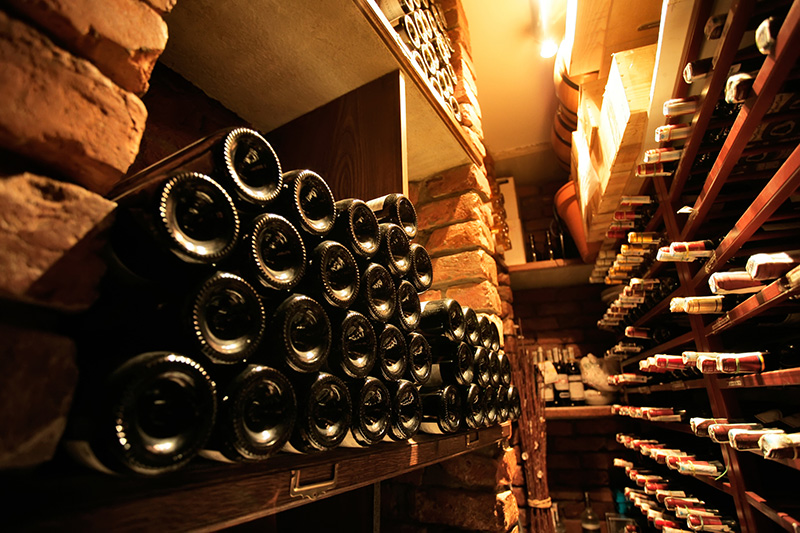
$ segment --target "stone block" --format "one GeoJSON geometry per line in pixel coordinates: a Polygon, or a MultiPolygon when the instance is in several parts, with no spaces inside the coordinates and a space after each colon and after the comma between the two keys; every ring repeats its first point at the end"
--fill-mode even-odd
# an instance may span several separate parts
{"type": "Polygon", "coordinates": [[[0,324],[0,336],[4,340],[0,345],[0,379],[4,400],[0,409],[0,425],[2,432],[0,439],[0,469],[31,467],[44,462],[52,458],[65,427],[78,375],[74,344],[70,339],[53,333],[0,324]]]}
{"type": "MultiPolygon", "coordinates": [[[[446,293],[447,297],[457,300],[462,305],[472,307],[476,312],[485,313],[499,314],[501,305],[496,286],[487,280],[478,284],[453,286],[448,288],[446,293]]],[[[501,322],[498,327],[503,327],[501,322]]]]}
{"type": "Polygon", "coordinates": [[[158,12],[163,15],[169,13],[174,7],[177,3],[177,0],[144,0],[145,2],[158,12]]]}
{"type": "Polygon", "coordinates": [[[468,282],[478,283],[487,280],[495,284],[497,275],[495,259],[482,249],[478,249],[449,255],[432,258],[434,287],[441,287],[468,282]]]}
{"type": "Polygon", "coordinates": [[[476,87],[472,86],[469,81],[459,77],[458,81],[454,89],[454,96],[460,104],[469,104],[478,117],[482,117],[482,113],[477,93],[476,87]]]}
{"type": "Polygon", "coordinates": [[[92,62],[99,70],[123,89],[141,95],[147,91],[149,78],[156,62],[166,45],[168,35],[167,26],[160,14],[149,5],[141,0],[73,0],[66,2],[58,0],[9,0],[11,5],[31,19],[40,27],[44,29],[69,51],[92,62]]]}
{"type": "Polygon", "coordinates": [[[500,315],[503,320],[508,319],[513,319],[514,315],[512,305],[506,301],[502,301],[502,294],[501,297],[501,311],[500,315]]]}
{"type": "Polygon", "coordinates": [[[465,135],[475,147],[480,156],[485,156],[487,152],[481,136],[480,136],[471,129],[462,125],[462,131],[465,135]]]}
{"type": "Polygon", "coordinates": [[[461,487],[469,489],[486,489],[492,491],[510,483],[507,468],[502,458],[494,458],[474,453],[467,453],[439,463],[440,468],[461,487]]]}
{"type": "Polygon", "coordinates": [[[433,257],[482,248],[490,253],[494,253],[494,239],[488,226],[479,220],[475,220],[443,227],[434,230],[429,237],[426,247],[429,253],[433,257]]]}
{"type": "Polygon", "coordinates": [[[481,208],[485,205],[477,192],[470,191],[458,196],[448,197],[424,204],[417,208],[418,226],[422,229],[433,229],[446,225],[473,220],[482,220],[481,208]]]}
{"type": "Polygon", "coordinates": [[[484,138],[484,133],[482,127],[482,121],[471,104],[460,104],[461,118],[461,124],[470,128],[482,138],[484,138]]]}
{"type": "Polygon", "coordinates": [[[525,486],[512,486],[511,489],[512,493],[514,496],[518,507],[522,508],[527,506],[527,492],[525,486]]]}
{"type": "Polygon", "coordinates": [[[470,191],[476,191],[485,202],[491,197],[491,188],[485,170],[475,165],[465,165],[450,169],[437,176],[433,177],[427,181],[427,187],[429,195],[433,198],[470,191]]]}
{"type": "Polygon", "coordinates": [[[116,204],[79,186],[28,173],[0,178],[0,250],[0,293],[20,300],[33,301],[39,304],[70,310],[87,309],[97,296],[96,287],[105,269],[105,264],[97,252],[102,243],[97,235],[111,223],[111,216],[116,204]]]}
{"type": "Polygon", "coordinates": [[[510,286],[505,285],[505,286],[499,283],[499,277],[498,279],[498,283],[500,286],[498,287],[499,293],[501,298],[504,302],[513,303],[514,299],[513,298],[513,293],[510,286]]]}
{"type": "MultiPolygon", "coordinates": [[[[424,182],[420,181],[410,181],[408,184],[408,196],[412,203],[416,206],[420,203],[423,187],[424,189],[424,182]]],[[[417,210],[418,212],[420,208],[418,206],[417,210]]]]}
{"type": "Polygon", "coordinates": [[[420,301],[423,302],[442,299],[443,295],[442,291],[433,289],[428,290],[419,294],[420,301]]]}
{"type": "Polygon", "coordinates": [[[113,83],[88,61],[76,58],[58,47],[31,27],[0,12],[0,84],[3,88],[3,97],[0,101],[0,146],[53,167],[71,179],[100,194],[106,194],[123,175],[135,158],[148,114],[141,100],[134,94],[123,90],[113,83]]]}
{"type": "Polygon", "coordinates": [[[518,521],[519,517],[516,502],[510,490],[499,493],[440,488],[416,489],[414,496],[412,517],[419,522],[434,524],[441,524],[471,530],[478,530],[490,533],[507,533],[518,521]]]}
{"type": "Polygon", "coordinates": [[[509,273],[505,272],[500,272],[499,270],[498,275],[498,285],[502,287],[503,286],[510,286],[510,277],[509,273]]]}

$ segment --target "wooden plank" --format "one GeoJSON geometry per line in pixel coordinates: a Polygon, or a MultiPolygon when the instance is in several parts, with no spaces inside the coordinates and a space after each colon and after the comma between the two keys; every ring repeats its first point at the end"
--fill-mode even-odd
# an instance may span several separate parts
{"type": "Polygon", "coordinates": [[[800,186],[800,146],[798,146],[735,224],[734,228],[727,234],[712,255],[705,264],[703,269],[696,274],[692,282],[693,286],[697,287],[706,280],[709,275],[717,270],[718,266],[723,265],[736,253],[770,217],[800,186]]]}
{"type": "Polygon", "coordinates": [[[800,385],[800,367],[780,370],[723,378],[719,379],[719,388],[724,389],[754,388],[763,387],[772,387],[795,386],[800,385]]]}
{"type": "Polygon", "coordinates": [[[781,278],[766,286],[760,291],[754,294],[730,311],[710,324],[706,328],[706,335],[717,334],[754,317],[783,302],[800,291],[800,286],[788,287],[785,278],[781,278]]]}
{"type": "Polygon", "coordinates": [[[337,199],[352,197],[368,199],[392,192],[404,192],[405,133],[401,111],[404,97],[402,73],[395,71],[367,84],[280,127],[267,134],[267,139],[279,155],[284,169],[310,168],[325,178],[337,199]]]}
{"type": "Polygon", "coordinates": [[[203,464],[159,479],[127,478],[90,473],[78,476],[52,476],[39,480],[29,475],[12,480],[17,492],[5,496],[8,506],[7,523],[18,523],[29,529],[141,531],[193,530],[210,531],[236,525],[308,503],[313,500],[342,493],[496,443],[511,434],[510,422],[493,427],[446,436],[421,435],[407,443],[382,443],[364,450],[339,449],[309,456],[280,455],[264,464],[210,466],[203,464]],[[301,485],[330,482],[330,489],[316,497],[293,496],[290,492],[293,470],[298,472],[301,485]]]}
{"type": "Polygon", "coordinates": [[[787,513],[776,510],[763,498],[754,492],[747,490],[746,495],[749,504],[783,528],[791,533],[797,533],[800,529],[800,521],[792,517],[787,513]]]}
{"type": "MultiPolygon", "coordinates": [[[[735,121],[715,161],[681,235],[681,240],[691,240],[703,223],[716,198],[745,148],[754,131],[759,125],[772,103],[775,96],[800,56],[800,5],[795,1],[779,31],[775,53],[767,56],[755,80],[752,91],[753,96],[745,103],[735,121]]],[[[675,188],[681,177],[685,178],[697,152],[700,141],[699,136],[692,135],[684,149],[684,153],[678,168],[670,197],[674,202],[680,190],[675,188]]],[[[715,57],[721,65],[729,65],[732,58],[738,48],[738,38],[732,51],[727,49],[727,38],[715,57]]],[[[726,69],[715,68],[710,81],[715,81],[719,72],[721,78],[727,78],[726,69]]],[[[709,85],[706,101],[720,92],[712,93],[711,89],[717,87],[709,85]]],[[[708,105],[703,105],[699,115],[705,116],[708,105]]],[[[700,125],[705,132],[705,124],[695,123],[695,132],[700,125]]],[[[720,81],[720,90],[724,82],[720,81]]],[[[707,113],[709,119],[711,110],[707,113]]],[[[714,102],[710,102],[712,109],[714,102]]]]}
{"type": "MultiPolygon", "coordinates": [[[[682,157],[675,172],[669,193],[670,206],[676,203],[686,182],[704,134],[711,119],[715,105],[723,89],[728,77],[728,68],[731,64],[745,30],[747,24],[754,10],[755,0],[738,0],[730,8],[724,34],[721,39],[721,43],[717,49],[714,62],[717,66],[709,77],[702,92],[704,96],[703,104],[692,120],[693,133],[684,145],[682,157]]],[[[751,135],[744,135],[740,140],[743,147],[751,135]]],[[[727,138],[732,142],[737,138],[732,131],[727,138]]]]}
{"type": "Polygon", "coordinates": [[[610,404],[600,406],[586,406],[564,407],[547,407],[545,410],[545,420],[558,420],[579,419],[604,417],[608,417],[612,416],[610,404]]]}

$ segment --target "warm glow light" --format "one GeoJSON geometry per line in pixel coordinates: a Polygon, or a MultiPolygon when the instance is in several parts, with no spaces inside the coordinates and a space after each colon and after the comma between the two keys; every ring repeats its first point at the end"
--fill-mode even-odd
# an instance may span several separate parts
{"type": "Polygon", "coordinates": [[[541,57],[546,58],[550,58],[554,56],[558,51],[558,45],[555,41],[548,39],[542,43],[540,53],[541,57]]]}

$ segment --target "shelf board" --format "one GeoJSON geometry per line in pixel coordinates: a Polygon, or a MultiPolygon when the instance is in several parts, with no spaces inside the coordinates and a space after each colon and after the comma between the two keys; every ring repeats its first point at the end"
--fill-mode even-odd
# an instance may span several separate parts
{"type": "MultiPolygon", "coordinates": [[[[796,459],[764,459],[768,461],[780,463],[792,469],[800,471],[800,458],[796,459]]],[[[754,449],[749,451],[759,456],[763,459],[763,454],[760,449],[754,449]]]]}
{"type": "Polygon", "coordinates": [[[751,491],[746,491],[746,498],[749,504],[756,509],[779,525],[784,529],[792,533],[797,533],[800,529],[800,521],[794,518],[787,513],[777,510],[766,500],[757,494],[751,491]]]}
{"type": "Polygon", "coordinates": [[[548,287],[562,287],[587,283],[594,266],[593,264],[586,264],[580,259],[556,259],[508,266],[511,283],[511,288],[515,290],[521,290],[548,287]]]}
{"type": "Polygon", "coordinates": [[[184,470],[157,479],[109,476],[74,467],[67,472],[3,473],[3,486],[15,486],[15,491],[4,496],[8,509],[14,511],[6,518],[12,525],[16,522],[28,529],[140,531],[191,530],[207,531],[221,529],[276,513],[317,499],[349,491],[478,449],[495,444],[511,435],[511,423],[507,422],[501,425],[445,436],[420,435],[406,443],[381,443],[365,449],[338,449],[318,454],[304,455],[279,454],[265,463],[233,465],[197,461],[184,470]],[[301,489],[318,484],[325,494],[292,494],[292,476],[296,476],[301,489]]]}
{"type": "Polygon", "coordinates": [[[705,387],[705,383],[703,379],[697,379],[693,380],[682,380],[661,384],[650,385],[633,388],[627,390],[628,393],[643,394],[649,394],[655,392],[671,392],[683,390],[701,389],[705,387]]]}
{"type": "Polygon", "coordinates": [[[545,420],[558,420],[581,419],[604,417],[609,417],[613,416],[611,412],[611,405],[603,405],[599,406],[586,406],[564,407],[545,407],[545,420]]]}
{"type": "Polygon", "coordinates": [[[482,164],[482,155],[447,108],[440,103],[401,46],[396,35],[374,2],[370,0],[294,1],[265,0],[255,3],[244,0],[215,1],[197,0],[178,4],[166,18],[171,36],[161,61],[261,130],[268,132],[390,72],[401,70],[406,80],[405,95],[408,166],[408,179],[424,179],[440,171],[471,162],[482,164]]]}
{"type": "Polygon", "coordinates": [[[631,357],[622,361],[622,366],[624,367],[656,354],[663,353],[667,353],[674,348],[690,343],[694,340],[694,335],[692,331],[688,332],[673,338],[664,343],[631,357]]]}
{"type": "Polygon", "coordinates": [[[720,333],[749,319],[758,315],[772,307],[783,302],[800,291],[800,284],[788,282],[786,277],[781,277],[748,298],[733,309],[707,326],[706,331],[707,335],[720,333]]]}
{"type": "Polygon", "coordinates": [[[645,419],[636,418],[633,420],[640,420],[654,427],[676,432],[687,434],[694,435],[688,423],[684,422],[660,422],[652,421],[645,419]]]}
{"type": "Polygon", "coordinates": [[[721,389],[754,388],[763,387],[797,386],[800,385],[800,368],[791,368],[787,369],[753,374],[739,375],[732,377],[719,378],[718,382],[721,389]]]}

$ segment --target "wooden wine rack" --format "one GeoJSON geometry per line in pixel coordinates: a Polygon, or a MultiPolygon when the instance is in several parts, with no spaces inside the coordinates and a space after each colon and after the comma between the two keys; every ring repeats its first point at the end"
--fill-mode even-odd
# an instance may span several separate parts
{"type": "MultiPolygon", "coordinates": [[[[756,78],[750,98],[744,103],[705,181],[688,220],[681,225],[675,214],[681,193],[688,179],[706,129],[710,123],[715,104],[720,97],[732,62],[756,6],[754,0],[741,0],[732,2],[724,31],[714,55],[715,68],[703,87],[701,104],[692,122],[693,133],[684,146],[682,158],[671,178],[654,177],[651,182],[661,204],[645,231],[663,231],[669,241],[692,240],[708,220],[711,209],[743,153],[752,135],[763,120],[776,95],[795,67],[800,53],[800,1],[792,2],[777,39],[778,46],[765,60],[756,78]]],[[[681,286],[663,301],[657,304],[635,322],[635,326],[644,326],[667,311],[671,297],[707,294],[706,282],[712,273],[723,270],[726,262],[735,256],[757,231],[800,187],[800,147],[797,147],[766,183],[725,236],[707,263],[700,268],[693,263],[676,263],[681,286]]],[[[792,532],[800,531],[800,521],[781,508],[782,501],[774,501],[774,495],[760,494],[757,487],[769,487],[769,481],[759,479],[759,471],[765,460],[754,453],[737,451],[726,445],[721,446],[727,469],[728,484],[710,483],[714,488],[732,496],[742,531],[754,533],[781,529],[792,532]]],[[[691,331],[623,361],[623,366],[629,366],[650,355],[670,352],[685,346],[704,351],[719,351],[725,348],[720,334],[738,326],[797,294],[800,288],[784,277],[766,286],[723,316],[713,319],[695,315],[690,317],[691,331]]],[[[738,389],[761,388],[765,390],[780,387],[797,394],[800,390],[800,369],[793,368],[758,374],[729,377],[709,375],[701,379],[630,388],[626,392],[631,397],[665,392],[678,393],[705,388],[713,416],[735,418],[740,412],[738,389]]],[[[684,44],[684,63],[697,58],[703,38],[703,23],[711,13],[710,2],[697,2],[691,38],[684,44]]],[[[642,422],[650,426],[686,433],[687,424],[642,422]]],[[[655,262],[643,277],[656,277],[664,268],[664,264],[655,262]]],[[[687,86],[678,79],[673,96],[679,98],[688,94],[687,86]]],[[[799,461],[780,461],[785,467],[798,470],[799,461]]],[[[799,493],[789,495],[796,501],[799,493]]]]}

